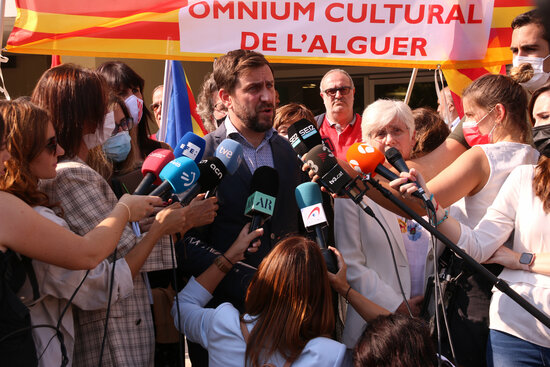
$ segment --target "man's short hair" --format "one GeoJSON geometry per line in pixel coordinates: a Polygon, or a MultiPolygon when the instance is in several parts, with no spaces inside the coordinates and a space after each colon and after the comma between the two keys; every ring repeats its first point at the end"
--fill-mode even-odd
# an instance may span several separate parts
{"type": "Polygon", "coordinates": [[[273,72],[272,67],[262,54],[253,51],[240,49],[236,50],[230,51],[215,61],[213,73],[215,82],[219,90],[220,89],[225,89],[230,94],[233,92],[242,73],[247,70],[261,67],[265,65],[269,66],[270,70],[273,72]]]}
{"type": "Polygon", "coordinates": [[[324,93],[323,85],[325,80],[327,77],[329,75],[333,73],[338,72],[343,74],[348,77],[349,80],[351,85],[352,89],[354,89],[354,83],[352,78],[349,74],[349,73],[342,69],[332,69],[325,73],[324,75],[322,79],[321,78],[320,87],[321,93],[324,93]]]}
{"type": "Polygon", "coordinates": [[[530,24],[535,24],[541,27],[543,31],[543,39],[547,41],[550,48],[550,36],[547,32],[546,28],[544,26],[542,15],[538,9],[533,9],[533,10],[523,13],[519,15],[514,18],[511,24],[511,29],[517,29],[530,24]]]}

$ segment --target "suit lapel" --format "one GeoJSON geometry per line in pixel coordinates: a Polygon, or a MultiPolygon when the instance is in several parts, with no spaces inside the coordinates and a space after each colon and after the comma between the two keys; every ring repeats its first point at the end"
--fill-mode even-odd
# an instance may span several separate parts
{"type": "Polygon", "coordinates": [[[402,234],[395,214],[387,210],[380,207],[380,212],[382,215],[381,221],[385,228],[389,229],[388,234],[390,236],[390,240],[393,235],[394,242],[398,244],[398,249],[401,253],[403,257],[407,260],[407,256],[406,251],[403,240],[403,234],[402,234]]]}

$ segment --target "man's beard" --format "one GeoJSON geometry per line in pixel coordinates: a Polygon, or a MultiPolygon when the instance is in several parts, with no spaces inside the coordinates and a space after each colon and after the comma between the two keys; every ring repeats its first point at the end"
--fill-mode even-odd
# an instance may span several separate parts
{"type": "Polygon", "coordinates": [[[252,111],[241,105],[237,105],[237,107],[233,111],[236,116],[240,119],[247,128],[255,132],[261,133],[271,129],[273,125],[274,113],[272,113],[271,118],[267,120],[260,121],[259,112],[266,108],[270,108],[274,110],[273,104],[267,103],[263,103],[258,105],[256,109],[252,111]]]}

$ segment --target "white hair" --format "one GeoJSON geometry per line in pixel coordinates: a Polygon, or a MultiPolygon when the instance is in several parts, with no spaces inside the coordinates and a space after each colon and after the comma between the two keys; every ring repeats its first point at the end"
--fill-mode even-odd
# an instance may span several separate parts
{"type": "Polygon", "coordinates": [[[379,131],[396,118],[397,118],[405,124],[409,131],[409,136],[411,139],[415,131],[414,117],[409,106],[402,101],[385,99],[380,99],[367,106],[363,113],[361,125],[363,141],[367,141],[371,138],[371,134],[375,131],[379,131]]]}

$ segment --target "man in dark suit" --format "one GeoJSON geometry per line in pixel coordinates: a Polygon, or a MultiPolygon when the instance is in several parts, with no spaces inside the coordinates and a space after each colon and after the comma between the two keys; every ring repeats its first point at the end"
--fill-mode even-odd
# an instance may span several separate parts
{"type": "MultiPolygon", "coordinates": [[[[258,252],[248,255],[242,264],[236,264],[215,291],[214,298],[207,306],[214,307],[227,300],[242,311],[246,289],[251,278],[259,264],[281,238],[299,231],[300,217],[294,194],[295,187],[304,181],[304,177],[300,169],[301,164],[287,140],[279,136],[273,128],[273,120],[275,112],[275,93],[273,72],[270,65],[263,55],[252,51],[234,50],[219,58],[214,65],[214,78],[219,89],[219,97],[229,111],[224,122],[216,130],[205,137],[206,143],[204,157],[213,156],[218,145],[226,138],[233,139],[243,146],[243,159],[235,174],[225,176],[217,190],[219,209],[216,219],[206,230],[186,236],[183,246],[179,246],[178,253],[185,271],[197,276],[209,266],[220,253],[224,253],[237,237],[241,229],[250,219],[244,215],[247,198],[250,194],[250,185],[253,173],[259,166],[269,166],[277,170],[279,177],[279,188],[272,217],[263,224],[264,232],[258,252]]],[[[194,361],[193,366],[202,364],[194,361]]]]}

